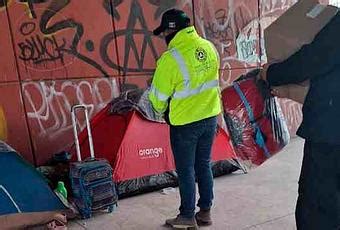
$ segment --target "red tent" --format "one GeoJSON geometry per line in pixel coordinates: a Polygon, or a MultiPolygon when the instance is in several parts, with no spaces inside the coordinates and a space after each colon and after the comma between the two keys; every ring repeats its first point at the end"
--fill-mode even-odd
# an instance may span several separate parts
{"type": "MultiPolygon", "coordinates": [[[[117,183],[120,197],[137,193],[175,185],[177,183],[173,158],[171,150],[168,125],[147,120],[137,111],[129,112],[123,115],[109,113],[110,104],[91,119],[91,124],[93,140],[96,157],[101,158],[106,158],[111,164],[114,170],[113,179],[117,183]]],[[[229,173],[237,168],[232,163],[236,156],[231,146],[229,137],[223,129],[219,128],[213,147],[212,159],[215,163],[213,167],[215,174],[222,174],[229,173]]],[[[79,135],[79,139],[83,156],[85,157],[89,156],[89,150],[87,138],[87,132],[85,128],[79,135]]]]}

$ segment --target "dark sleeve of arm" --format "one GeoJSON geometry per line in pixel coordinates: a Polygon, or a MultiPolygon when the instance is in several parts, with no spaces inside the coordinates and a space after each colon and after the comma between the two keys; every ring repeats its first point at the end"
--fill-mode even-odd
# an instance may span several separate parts
{"type": "Polygon", "coordinates": [[[267,80],[271,86],[277,86],[289,84],[295,84],[300,83],[308,79],[312,79],[325,74],[331,70],[339,60],[340,43],[336,41],[339,39],[340,31],[339,29],[340,17],[336,15],[337,19],[332,21],[317,35],[312,43],[305,45],[298,51],[283,62],[270,65],[267,71],[267,80]]]}

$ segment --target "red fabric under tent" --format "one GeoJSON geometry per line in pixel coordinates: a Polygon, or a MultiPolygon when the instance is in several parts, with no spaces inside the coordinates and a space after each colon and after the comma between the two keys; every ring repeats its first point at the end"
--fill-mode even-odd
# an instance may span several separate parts
{"type": "MultiPolygon", "coordinates": [[[[177,185],[177,178],[170,144],[169,131],[169,126],[163,123],[153,122],[146,119],[136,110],[131,111],[124,114],[114,114],[110,113],[110,103],[90,120],[95,152],[97,158],[106,158],[110,163],[114,171],[113,176],[113,180],[117,183],[118,191],[120,197],[128,196],[139,193],[177,185]]],[[[226,174],[238,169],[238,164],[236,160],[236,156],[231,144],[229,136],[222,128],[218,128],[212,151],[213,169],[215,176],[226,174]]],[[[89,157],[89,151],[86,128],[79,135],[79,139],[83,158],[89,157]]]]}

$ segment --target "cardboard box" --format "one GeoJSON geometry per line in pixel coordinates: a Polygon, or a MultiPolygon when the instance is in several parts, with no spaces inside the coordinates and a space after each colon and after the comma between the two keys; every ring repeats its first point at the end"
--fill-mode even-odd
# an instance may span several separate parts
{"type": "MultiPolygon", "coordinates": [[[[269,26],[265,29],[264,34],[266,52],[268,60],[268,63],[272,63],[284,61],[300,49],[303,45],[311,43],[315,37],[328,22],[336,15],[338,8],[334,6],[320,4],[318,0],[300,0],[269,26]]],[[[280,96],[288,98],[298,102],[303,103],[309,89],[309,83],[308,81],[298,85],[288,85],[274,88],[279,92],[280,96]]]]}
{"type": "Polygon", "coordinates": [[[272,88],[275,90],[276,90],[276,95],[281,98],[288,98],[295,101],[296,102],[303,104],[306,96],[308,92],[309,88],[309,81],[307,81],[302,84],[291,84],[283,86],[277,87],[272,88]]]}

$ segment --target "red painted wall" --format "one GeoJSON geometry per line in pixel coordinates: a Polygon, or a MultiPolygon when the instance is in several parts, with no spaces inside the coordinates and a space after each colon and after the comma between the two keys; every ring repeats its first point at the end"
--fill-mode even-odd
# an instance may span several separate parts
{"type": "MultiPolygon", "coordinates": [[[[68,148],[73,143],[70,114],[70,107],[76,103],[83,103],[91,106],[91,115],[95,114],[119,93],[119,87],[124,83],[132,83],[144,88],[146,80],[152,75],[155,65],[155,61],[166,48],[164,41],[152,35],[152,30],[159,24],[161,13],[172,7],[183,8],[194,21],[199,33],[214,42],[221,56],[221,86],[225,87],[240,74],[258,66],[266,61],[262,42],[262,30],[297,0],[202,0],[112,0],[90,1],[62,0],[28,0],[24,1],[8,0],[0,0],[0,106],[4,109],[8,129],[7,142],[23,154],[25,158],[40,165],[45,163],[53,154],[68,148]]],[[[301,120],[301,106],[288,100],[281,100],[290,129],[293,134],[301,120]]]]}

